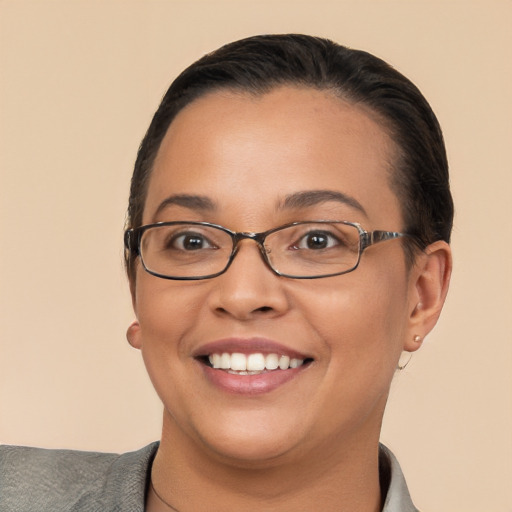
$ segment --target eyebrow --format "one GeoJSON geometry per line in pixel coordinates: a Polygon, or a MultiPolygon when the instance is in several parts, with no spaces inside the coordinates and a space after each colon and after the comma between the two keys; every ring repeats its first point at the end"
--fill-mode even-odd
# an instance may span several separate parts
{"type": "Polygon", "coordinates": [[[367,213],[363,206],[353,197],[338,191],[328,190],[312,190],[310,191],[298,192],[287,196],[278,207],[278,209],[297,209],[311,207],[325,202],[334,201],[347,205],[362,212],[367,217],[367,213]]]}
{"type": "Polygon", "coordinates": [[[162,201],[155,212],[154,216],[157,217],[160,212],[170,205],[178,205],[192,210],[207,211],[211,211],[216,209],[216,205],[208,196],[184,194],[176,194],[168,197],[162,201]]]}
{"type": "MultiPolygon", "coordinates": [[[[360,211],[367,217],[367,213],[363,206],[353,197],[338,191],[328,190],[312,190],[308,191],[298,192],[286,196],[284,200],[279,203],[277,207],[278,210],[287,209],[298,209],[305,208],[332,201],[338,202],[349,206],[360,211]]],[[[201,195],[181,194],[176,194],[168,197],[161,202],[156,211],[154,216],[155,218],[167,207],[171,205],[178,205],[192,210],[207,211],[211,212],[217,209],[216,205],[209,197],[201,195]]]]}

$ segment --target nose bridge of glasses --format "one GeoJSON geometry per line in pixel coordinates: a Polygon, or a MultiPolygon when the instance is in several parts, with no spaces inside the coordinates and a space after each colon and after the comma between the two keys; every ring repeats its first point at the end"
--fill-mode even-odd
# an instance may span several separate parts
{"type": "Polygon", "coordinates": [[[250,240],[254,241],[257,245],[261,256],[263,260],[266,265],[271,267],[268,257],[267,253],[269,252],[265,246],[264,243],[267,233],[243,232],[238,232],[233,235],[233,251],[232,260],[238,252],[240,247],[240,243],[246,240],[250,240]]]}
{"type": "Polygon", "coordinates": [[[261,251],[265,252],[264,242],[266,237],[266,233],[244,232],[239,232],[234,234],[234,243],[235,249],[241,241],[248,239],[253,240],[259,247],[261,251]]]}

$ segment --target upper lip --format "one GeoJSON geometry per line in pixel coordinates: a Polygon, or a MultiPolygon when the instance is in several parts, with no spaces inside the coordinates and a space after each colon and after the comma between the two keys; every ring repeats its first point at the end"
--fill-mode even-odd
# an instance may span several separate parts
{"type": "Polygon", "coordinates": [[[260,337],[252,337],[250,338],[228,338],[220,339],[203,344],[196,349],[193,353],[193,357],[202,357],[216,353],[220,354],[225,353],[241,353],[245,354],[258,353],[268,354],[275,353],[279,355],[285,355],[291,358],[306,359],[312,357],[275,341],[260,337]]]}

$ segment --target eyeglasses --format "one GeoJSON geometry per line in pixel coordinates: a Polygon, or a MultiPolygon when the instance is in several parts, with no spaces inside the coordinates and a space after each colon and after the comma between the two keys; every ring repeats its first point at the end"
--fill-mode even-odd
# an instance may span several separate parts
{"type": "Polygon", "coordinates": [[[409,235],[403,233],[387,231],[366,231],[356,222],[320,220],[296,222],[259,233],[232,231],[222,226],[204,222],[162,222],[126,230],[124,240],[126,249],[136,256],[140,256],[143,267],[149,273],[160,278],[178,280],[197,280],[213,278],[226,272],[238,252],[240,242],[246,239],[254,240],[258,244],[261,255],[267,266],[277,275],[297,279],[313,279],[341,275],[355,270],[359,264],[362,252],[371,245],[409,235]]]}

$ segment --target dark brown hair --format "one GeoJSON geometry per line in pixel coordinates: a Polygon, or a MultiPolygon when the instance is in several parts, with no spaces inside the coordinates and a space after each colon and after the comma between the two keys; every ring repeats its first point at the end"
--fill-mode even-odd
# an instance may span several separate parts
{"type": "MultiPolygon", "coordinates": [[[[263,94],[280,85],[290,85],[330,91],[353,104],[359,104],[374,112],[398,148],[391,184],[400,201],[405,232],[413,235],[405,245],[409,261],[413,260],[415,247],[422,249],[438,239],[449,242],[453,219],[453,204],[449,186],[448,166],[442,133],[438,122],[430,106],[416,86],[404,76],[382,60],[366,52],[347,48],[326,39],[304,35],[289,34],[255,36],[228,44],[198,60],[182,72],[170,86],[156,112],[139,149],[132,178],[127,216],[127,229],[141,226],[149,179],[156,155],[169,126],[180,110],[200,96],[221,89],[230,89],[256,94],[263,94]]],[[[136,256],[126,251],[126,263],[129,276],[133,279],[136,256]]]]}

